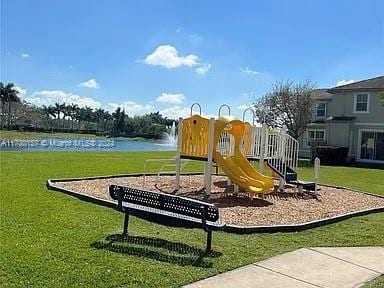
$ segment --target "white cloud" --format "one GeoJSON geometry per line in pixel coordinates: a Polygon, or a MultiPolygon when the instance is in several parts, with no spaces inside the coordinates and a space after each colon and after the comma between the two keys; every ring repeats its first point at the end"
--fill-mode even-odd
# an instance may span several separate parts
{"type": "Polygon", "coordinates": [[[260,73],[260,72],[253,70],[248,67],[241,67],[240,70],[240,72],[245,74],[252,75],[256,75],[260,73]]]}
{"type": "Polygon", "coordinates": [[[94,88],[95,89],[99,88],[99,84],[97,82],[93,77],[92,79],[90,79],[86,81],[82,82],[79,84],[77,85],[80,87],[94,88]]]}
{"type": "Polygon", "coordinates": [[[211,67],[211,64],[205,64],[195,69],[195,72],[200,75],[204,75],[207,74],[211,67]]]}
{"type": "Polygon", "coordinates": [[[161,110],[160,109],[160,114],[161,114],[165,117],[172,119],[177,119],[181,117],[185,118],[190,116],[190,108],[188,107],[182,107],[177,105],[161,110]]]}
{"type": "MultiPolygon", "coordinates": [[[[177,119],[181,117],[184,118],[188,118],[191,116],[191,111],[190,107],[175,105],[176,106],[169,107],[165,109],[163,109],[159,111],[163,116],[172,119],[177,119]]],[[[209,119],[210,118],[215,118],[219,115],[215,114],[209,114],[202,112],[201,116],[209,119]]],[[[194,114],[198,114],[198,110],[196,106],[195,108],[192,112],[194,114]]]]}
{"type": "Polygon", "coordinates": [[[179,56],[176,48],[170,45],[160,45],[155,51],[147,56],[144,61],[145,64],[157,66],[161,66],[165,67],[169,69],[173,68],[177,68],[183,66],[191,67],[199,64],[199,60],[198,56],[192,54],[185,56],[179,56]]]}
{"type": "Polygon", "coordinates": [[[75,95],[77,94],[68,93],[61,90],[47,90],[37,91],[29,95],[26,94],[26,90],[18,86],[15,86],[15,90],[19,91],[21,97],[26,101],[34,105],[38,106],[47,105],[45,106],[53,105],[56,103],[64,103],[69,104],[73,103],[78,105],[79,107],[83,107],[87,106],[95,109],[98,108],[103,108],[111,112],[115,111],[117,107],[124,108],[125,111],[129,116],[142,115],[152,112],[157,111],[155,107],[149,104],[140,104],[133,101],[127,101],[120,103],[114,103],[112,102],[107,104],[101,103],[90,97],[75,95]]]}
{"type": "Polygon", "coordinates": [[[61,103],[65,103],[69,104],[72,103],[76,103],[80,107],[88,106],[92,108],[101,108],[101,103],[89,97],[80,96],[75,94],[65,92],[61,90],[43,90],[41,91],[37,91],[25,97],[26,101],[37,106],[47,105],[54,105],[56,102],[61,103]]]}
{"type": "Polygon", "coordinates": [[[156,102],[159,102],[171,104],[181,104],[185,98],[184,94],[180,93],[173,94],[171,93],[162,93],[161,95],[156,98],[156,102]]]}
{"type": "Polygon", "coordinates": [[[143,105],[133,101],[126,101],[122,103],[108,103],[108,107],[105,108],[111,112],[113,112],[119,107],[120,107],[126,111],[124,112],[130,116],[140,115],[143,115],[147,113],[153,112],[155,109],[152,105],[146,104],[143,105]]]}
{"type": "Polygon", "coordinates": [[[19,86],[16,86],[15,84],[14,89],[15,90],[19,93],[18,96],[23,99],[25,98],[27,91],[28,90],[23,89],[19,86]]]}
{"type": "Polygon", "coordinates": [[[350,84],[355,82],[355,80],[341,80],[337,82],[336,86],[340,86],[350,84]]]}
{"type": "Polygon", "coordinates": [[[29,58],[31,56],[27,53],[23,53],[22,52],[21,57],[25,58],[29,58]]]}

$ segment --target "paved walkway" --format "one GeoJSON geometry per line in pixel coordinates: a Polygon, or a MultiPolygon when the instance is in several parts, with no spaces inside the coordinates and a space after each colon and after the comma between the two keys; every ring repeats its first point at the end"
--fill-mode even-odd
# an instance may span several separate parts
{"type": "Polygon", "coordinates": [[[205,287],[216,288],[234,287],[239,288],[247,287],[270,288],[281,287],[288,288],[292,287],[301,288],[335,287],[336,288],[361,287],[367,282],[383,274],[384,274],[384,247],[340,247],[336,248],[303,248],[287,253],[231,271],[184,286],[186,288],[201,288],[205,287]]]}

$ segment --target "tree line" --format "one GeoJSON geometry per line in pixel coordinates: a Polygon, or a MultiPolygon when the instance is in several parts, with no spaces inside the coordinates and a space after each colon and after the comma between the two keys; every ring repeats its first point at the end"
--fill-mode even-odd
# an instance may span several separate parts
{"type": "Polygon", "coordinates": [[[30,131],[88,133],[103,135],[151,138],[157,139],[170,128],[174,120],[162,116],[159,112],[155,112],[141,116],[135,116],[131,117],[125,113],[125,110],[119,107],[112,113],[101,108],[94,109],[88,106],[80,107],[75,103],[60,103],[58,102],[53,105],[44,105],[40,107],[31,104],[21,100],[19,96],[19,92],[12,83],[5,84],[1,83],[1,125],[1,129],[6,129],[10,130],[14,129],[30,131]]]}
{"type": "MultiPolygon", "coordinates": [[[[5,84],[1,83],[1,130],[6,124],[7,129],[17,128],[21,129],[40,130],[104,134],[115,136],[141,137],[148,138],[159,138],[172,124],[173,120],[165,118],[158,112],[140,116],[129,117],[124,110],[119,107],[112,113],[100,108],[80,107],[76,104],[56,103],[54,105],[37,107],[20,100],[18,91],[12,83],[5,84]]],[[[308,81],[297,83],[288,80],[275,82],[270,92],[254,100],[252,107],[259,122],[265,122],[270,126],[280,127],[286,126],[290,135],[298,139],[306,130],[308,125],[313,119],[316,87],[315,83],[308,81]]],[[[380,94],[380,98],[384,106],[384,95],[380,94]]]]}

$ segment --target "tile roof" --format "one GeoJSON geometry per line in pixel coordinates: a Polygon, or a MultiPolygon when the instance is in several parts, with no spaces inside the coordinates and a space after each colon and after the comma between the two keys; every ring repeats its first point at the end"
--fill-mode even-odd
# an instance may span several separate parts
{"type": "Polygon", "coordinates": [[[366,90],[384,90],[384,76],[378,76],[378,77],[367,79],[344,85],[338,86],[332,88],[327,90],[327,92],[333,93],[334,92],[345,91],[366,90]]]}
{"type": "Polygon", "coordinates": [[[313,97],[317,100],[325,100],[330,99],[332,98],[332,94],[328,92],[327,93],[328,88],[322,88],[320,89],[316,89],[315,88],[313,97]]]}

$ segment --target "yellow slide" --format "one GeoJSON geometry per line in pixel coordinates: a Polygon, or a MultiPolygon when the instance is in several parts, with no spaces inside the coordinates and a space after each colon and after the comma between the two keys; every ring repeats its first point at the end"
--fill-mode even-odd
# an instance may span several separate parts
{"type": "Polygon", "coordinates": [[[229,117],[222,117],[215,121],[215,132],[214,147],[217,147],[221,133],[224,131],[233,135],[235,141],[234,146],[234,156],[227,156],[221,155],[221,153],[215,150],[214,153],[214,160],[231,181],[248,192],[261,193],[270,193],[274,190],[273,178],[261,174],[253,167],[242,153],[240,149],[240,146],[242,142],[245,128],[245,125],[250,125],[239,120],[229,117]]]}

